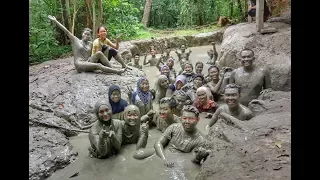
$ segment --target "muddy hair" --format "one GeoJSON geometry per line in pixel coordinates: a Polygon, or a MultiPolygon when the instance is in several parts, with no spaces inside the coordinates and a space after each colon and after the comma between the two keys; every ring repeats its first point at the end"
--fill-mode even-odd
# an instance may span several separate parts
{"type": "Polygon", "coordinates": [[[199,118],[199,112],[197,108],[195,106],[191,105],[185,105],[182,110],[182,111],[191,112],[195,114],[197,118],[198,116],[199,118]]]}
{"type": "Polygon", "coordinates": [[[195,65],[195,68],[198,64],[202,64],[203,68],[204,66],[203,62],[199,61],[197,61],[195,65]]]}
{"type": "Polygon", "coordinates": [[[191,100],[190,96],[184,91],[182,90],[176,90],[173,95],[172,97],[178,96],[178,95],[187,97],[187,100],[191,100]]]}
{"type": "Polygon", "coordinates": [[[140,56],[139,52],[138,54],[137,52],[135,55],[134,53],[134,58],[136,56],[140,56]]]}
{"type": "Polygon", "coordinates": [[[205,79],[203,75],[199,74],[195,74],[197,75],[194,75],[192,79],[194,80],[195,78],[200,77],[203,83],[205,79]]]}
{"type": "Polygon", "coordinates": [[[227,89],[237,89],[239,94],[240,94],[241,90],[241,87],[238,85],[234,83],[230,83],[232,84],[227,84],[224,89],[224,91],[227,89]]]}
{"type": "Polygon", "coordinates": [[[159,103],[159,104],[163,104],[167,103],[169,105],[170,109],[175,109],[177,107],[177,103],[174,98],[170,97],[165,97],[161,99],[159,103]]]}
{"type": "Polygon", "coordinates": [[[184,64],[184,70],[186,65],[190,65],[192,69],[192,72],[194,68],[192,64],[193,63],[190,63],[188,62],[184,64]]]}
{"type": "Polygon", "coordinates": [[[91,34],[92,32],[93,31],[89,28],[84,28],[82,32],[89,31],[91,34]]]}
{"type": "Polygon", "coordinates": [[[239,54],[241,57],[242,52],[245,51],[251,51],[254,57],[254,53],[253,50],[252,50],[248,48],[245,48],[241,50],[239,54]]]}
{"type": "Polygon", "coordinates": [[[213,65],[209,67],[208,70],[208,74],[209,72],[212,68],[216,68],[219,74],[220,70],[219,67],[215,65],[213,65]]]}

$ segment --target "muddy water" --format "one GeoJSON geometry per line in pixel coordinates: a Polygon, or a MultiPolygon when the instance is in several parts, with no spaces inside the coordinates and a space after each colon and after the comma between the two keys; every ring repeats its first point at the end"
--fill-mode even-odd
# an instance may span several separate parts
{"type": "MultiPolygon", "coordinates": [[[[88,134],[79,134],[78,136],[70,138],[70,142],[78,153],[79,153],[77,159],[72,163],[63,169],[55,172],[48,180],[59,180],[70,179],[69,177],[78,172],[78,176],[71,178],[75,180],[152,180],[150,179],[159,180],[194,180],[200,170],[200,166],[195,164],[190,161],[192,154],[188,153],[182,153],[174,154],[168,151],[166,151],[167,158],[175,162],[175,167],[171,168],[165,167],[162,160],[155,154],[150,157],[143,160],[137,160],[132,157],[135,151],[135,144],[123,146],[119,154],[107,159],[102,159],[89,158],[87,149],[90,145],[88,137],[88,134]]],[[[208,58],[206,51],[213,47],[209,46],[204,46],[200,47],[194,47],[190,56],[193,66],[199,60],[205,63],[208,58]]],[[[146,66],[144,70],[150,82],[151,87],[153,87],[156,78],[159,74],[157,67],[150,67],[146,66]]],[[[147,146],[146,148],[152,148],[157,139],[160,137],[161,133],[154,128],[149,130],[149,136],[147,146]]],[[[200,121],[197,126],[202,133],[206,135],[209,132],[204,128],[208,123],[209,119],[204,118],[205,114],[200,114],[200,121]]],[[[178,73],[180,66],[177,62],[174,66],[178,73]]],[[[208,66],[206,63],[203,71],[206,75],[208,66]]],[[[174,52],[170,54],[175,58],[177,58],[174,52]]],[[[143,61],[142,56],[141,58],[141,64],[143,61]]]]}

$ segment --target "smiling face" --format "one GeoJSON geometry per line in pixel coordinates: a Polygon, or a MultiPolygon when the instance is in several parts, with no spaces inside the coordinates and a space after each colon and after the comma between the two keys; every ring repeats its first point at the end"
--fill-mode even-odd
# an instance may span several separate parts
{"type": "Polygon", "coordinates": [[[210,69],[209,74],[211,79],[214,80],[218,79],[219,77],[219,72],[217,68],[214,67],[210,69]]]}
{"type": "Polygon", "coordinates": [[[183,51],[184,53],[186,48],[185,45],[181,45],[180,50],[181,48],[182,53],[183,51]]]}
{"type": "Polygon", "coordinates": [[[169,71],[170,71],[168,67],[163,67],[162,70],[162,74],[168,77],[169,75],[169,71]]]}
{"type": "Polygon", "coordinates": [[[184,68],[184,69],[186,73],[187,74],[191,74],[193,69],[192,70],[192,66],[190,64],[186,64],[184,68]]]}
{"type": "Polygon", "coordinates": [[[196,65],[196,72],[197,74],[201,74],[203,70],[203,64],[199,63],[196,65]]]}
{"type": "Polygon", "coordinates": [[[104,121],[106,122],[110,120],[112,116],[112,112],[111,108],[110,108],[106,105],[101,105],[98,110],[98,116],[99,120],[104,121]]]}
{"type": "Polygon", "coordinates": [[[248,50],[245,50],[240,53],[241,59],[240,58],[241,64],[244,67],[252,67],[253,62],[254,58],[255,60],[253,52],[248,50]]]}
{"type": "Polygon", "coordinates": [[[140,57],[139,55],[135,55],[134,60],[134,61],[137,65],[139,63],[140,57]]]}
{"type": "Polygon", "coordinates": [[[85,30],[82,35],[82,40],[87,42],[88,41],[92,40],[91,39],[91,32],[89,30],[85,30]]]}
{"type": "Polygon", "coordinates": [[[193,84],[194,82],[194,87],[197,88],[201,87],[203,84],[203,82],[201,78],[200,77],[196,77],[195,79],[194,77],[193,84]]]}
{"type": "Polygon", "coordinates": [[[102,40],[106,39],[107,35],[107,31],[104,27],[100,27],[98,31],[98,34],[97,34],[101,40],[102,40]]]}
{"type": "Polygon", "coordinates": [[[182,110],[183,106],[184,106],[187,99],[187,97],[179,94],[175,96],[174,97],[175,101],[176,99],[177,105],[176,109],[181,110],[182,110]]]}
{"type": "Polygon", "coordinates": [[[159,83],[160,85],[160,87],[165,88],[167,89],[169,86],[169,82],[167,78],[165,79],[160,79],[159,83]]]}
{"type": "Polygon", "coordinates": [[[140,90],[143,92],[147,92],[149,89],[149,82],[145,79],[144,81],[143,79],[140,85],[140,90]]]}
{"type": "Polygon", "coordinates": [[[159,111],[160,111],[159,113],[161,121],[162,120],[164,120],[172,118],[173,115],[172,112],[171,108],[170,108],[168,103],[161,103],[159,107],[159,111]]]}
{"type": "Polygon", "coordinates": [[[240,96],[239,92],[237,88],[227,88],[226,90],[225,88],[224,96],[224,100],[227,105],[231,108],[239,105],[239,100],[240,96]]]}
{"type": "Polygon", "coordinates": [[[114,90],[111,95],[111,100],[115,103],[119,102],[119,101],[121,97],[120,92],[118,90],[114,90]]]}
{"type": "Polygon", "coordinates": [[[191,112],[183,111],[182,114],[181,119],[184,130],[188,132],[188,131],[191,132],[189,131],[194,131],[199,120],[199,116],[198,118],[195,113],[191,112]]]}
{"type": "Polygon", "coordinates": [[[130,126],[134,126],[138,123],[139,119],[140,118],[138,113],[134,110],[128,110],[128,111],[125,118],[125,123],[130,126]]]}
{"type": "Polygon", "coordinates": [[[150,52],[152,56],[155,56],[155,50],[153,48],[150,52]]]}
{"type": "Polygon", "coordinates": [[[202,91],[198,91],[196,95],[197,95],[198,101],[201,105],[205,105],[207,102],[207,96],[206,92],[202,91]]]}
{"type": "Polygon", "coordinates": [[[167,67],[168,66],[172,68],[174,66],[174,62],[172,58],[169,58],[167,63],[167,67]]]}

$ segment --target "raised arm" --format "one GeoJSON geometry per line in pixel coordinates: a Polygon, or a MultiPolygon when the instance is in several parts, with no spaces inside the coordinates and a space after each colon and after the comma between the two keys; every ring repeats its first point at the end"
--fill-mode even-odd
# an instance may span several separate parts
{"type": "Polygon", "coordinates": [[[146,52],[143,63],[143,65],[146,65],[150,63],[150,61],[146,62],[147,54],[146,52]]]}
{"type": "Polygon", "coordinates": [[[235,71],[237,70],[233,70],[231,73],[229,80],[229,84],[234,83],[235,83],[235,71]]]}
{"type": "Polygon", "coordinates": [[[136,148],[137,150],[143,148],[145,148],[147,144],[148,136],[148,131],[149,127],[148,123],[150,122],[145,122],[147,123],[144,123],[141,125],[139,138],[137,143],[136,148]]]}
{"type": "Polygon", "coordinates": [[[160,71],[161,71],[160,62],[162,63],[162,59],[163,57],[162,54],[160,58],[158,58],[157,64],[156,62],[156,66],[159,70],[160,71]]]}
{"type": "Polygon", "coordinates": [[[221,107],[219,107],[213,115],[211,120],[210,121],[208,125],[210,126],[208,127],[212,127],[217,121],[219,117],[220,112],[222,111],[221,107]]]}
{"type": "Polygon", "coordinates": [[[58,22],[54,16],[48,15],[48,18],[57,24],[58,27],[65,32],[68,37],[73,41],[76,39],[79,39],[73,35],[70,31],[59,22],[58,22]]]}
{"type": "Polygon", "coordinates": [[[107,44],[113,48],[117,50],[119,49],[119,37],[117,37],[116,40],[116,44],[114,44],[109,40],[107,40],[107,44]]]}

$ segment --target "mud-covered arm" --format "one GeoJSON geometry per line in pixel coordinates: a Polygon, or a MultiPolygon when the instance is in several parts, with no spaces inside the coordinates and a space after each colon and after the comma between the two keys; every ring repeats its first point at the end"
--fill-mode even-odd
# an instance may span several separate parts
{"type": "Polygon", "coordinates": [[[229,82],[229,84],[234,83],[235,83],[235,70],[233,70],[230,75],[229,82]]]}
{"type": "Polygon", "coordinates": [[[220,113],[220,117],[227,121],[227,124],[229,124],[236,128],[241,129],[243,129],[238,123],[240,120],[237,118],[226,113],[222,112],[220,113]]]}
{"type": "Polygon", "coordinates": [[[145,55],[143,63],[143,65],[146,65],[150,63],[150,59],[147,63],[146,61],[147,55],[145,55]]]}
{"type": "Polygon", "coordinates": [[[76,41],[74,40],[79,39],[73,35],[69,30],[58,21],[56,19],[54,16],[50,16],[49,14],[48,18],[51,20],[55,23],[56,23],[59,28],[65,33],[66,33],[66,34],[72,41],[76,41]]]}
{"type": "Polygon", "coordinates": [[[209,153],[203,148],[205,144],[205,141],[203,140],[192,150],[193,158],[192,156],[191,162],[198,164],[200,164],[202,160],[202,159],[206,159],[209,153]]]}
{"type": "Polygon", "coordinates": [[[209,127],[212,127],[217,121],[219,117],[220,112],[221,114],[222,109],[220,106],[213,115],[209,123],[209,127]]]}
{"type": "Polygon", "coordinates": [[[170,140],[163,136],[161,136],[161,138],[156,142],[154,146],[156,153],[162,160],[166,160],[166,157],[164,152],[164,148],[166,147],[170,140]]]}
{"type": "Polygon", "coordinates": [[[148,134],[149,130],[148,132],[149,127],[148,122],[143,124],[142,124],[140,129],[138,142],[137,143],[136,148],[137,150],[143,148],[145,148],[147,144],[148,136],[148,134]]]}
{"type": "Polygon", "coordinates": [[[107,45],[108,45],[117,50],[119,49],[119,40],[118,37],[116,40],[116,44],[113,44],[108,38],[107,41],[107,45]]]}
{"type": "Polygon", "coordinates": [[[161,57],[157,59],[156,67],[160,70],[158,71],[161,71],[160,62],[163,64],[162,61],[162,57],[161,57]]]}
{"type": "Polygon", "coordinates": [[[97,127],[98,126],[93,125],[90,130],[89,135],[89,139],[91,143],[95,148],[98,152],[97,151],[98,157],[99,158],[104,157],[107,153],[107,148],[108,148],[105,141],[107,140],[99,136],[100,131],[99,130],[97,127]]]}
{"type": "Polygon", "coordinates": [[[114,147],[114,149],[118,152],[120,151],[122,140],[122,131],[123,127],[122,129],[121,125],[118,125],[121,127],[118,127],[118,128],[114,135],[112,136],[111,137],[111,143],[114,147]]]}
{"type": "Polygon", "coordinates": [[[218,94],[220,88],[222,84],[224,78],[221,78],[221,80],[220,78],[218,82],[211,90],[213,93],[218,94]]]}

